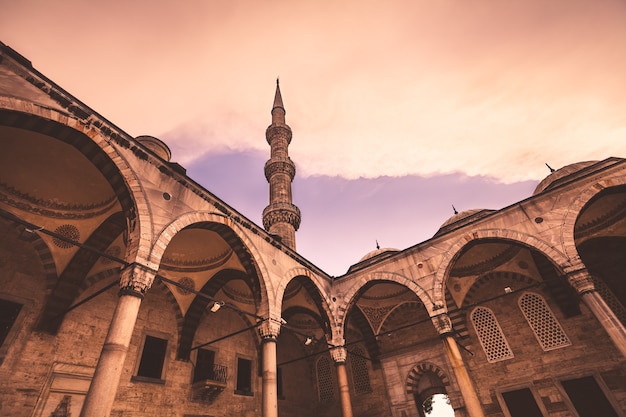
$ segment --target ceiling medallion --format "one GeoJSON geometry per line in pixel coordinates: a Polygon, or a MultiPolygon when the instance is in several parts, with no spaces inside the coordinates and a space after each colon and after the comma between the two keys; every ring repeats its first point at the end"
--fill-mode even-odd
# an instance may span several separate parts
{"type": "Polygon", "coordinates": [[[177,286],[176,289],[179,294],[184,295],[188,295],[193,293],[189,290],[195,291],[195,282],[189,277],[183,277],[178,280],[178,282],[182,287],[177,286]]]}
{"type": "MultiPolygon", "coordinates": [[[[62,236],[67,239],[78,242],[80,238],[80,233],[77,227],[69,224],[65,224],[60,226],[55,229],[55,233],[62,236]]],[[[53,239],[53,243],[60,248],[65,249],[75,246],[71,243],[66,241],[55,237],[53,239]]]]}

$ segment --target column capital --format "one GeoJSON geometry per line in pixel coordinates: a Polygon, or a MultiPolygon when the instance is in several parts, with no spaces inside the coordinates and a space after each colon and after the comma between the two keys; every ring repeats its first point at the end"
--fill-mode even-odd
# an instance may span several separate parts
{"type": "Polygon", "coordinates": [[[143,265],[136,263],[132,263],[123,269],[120,274],[120,295],[132,295],[142,299],[153,283],[157,272],[143,265]]]}
{"type": "Polygon", "coordinates": [[[582,267],[583,268],[579,268],[568,270],[566,270],[567,278],[570,285],[576,290],[578,294],[582,295],[587,293],[596,291],[595,285],[592,277],[586,268],[582,267]]]}
{"type": "Polygon", "coordinates": [[[338,346],[331,348],[330,353],[332,358],[336,364],[342,364],[346,362],[347,356],[347,350],[345,346],[338,346]]]}
{"type": "Polygon", "coordinates": [[[447,313],[442,313],[431,317],[432,322],[437,332],[442,336],[448,335],[452,333],[452,321],[447,313]]]}
{"type": "Polygon", "coordinates": [[[280,333],[281,324],[278,320],[271,318],[264,320],[258,328],[259,333],[261,337],[264,341],[268,341],[272,340],[275,341],[280,333]]]}

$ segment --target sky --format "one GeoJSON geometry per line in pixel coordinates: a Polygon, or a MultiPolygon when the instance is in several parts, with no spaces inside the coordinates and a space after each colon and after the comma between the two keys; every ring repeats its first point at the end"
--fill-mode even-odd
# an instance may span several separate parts
{"type": "Polygon", "coordinates": [[[500,209],[532,195],[535,185],[549,173],[546,163],[556,169],[575,162],[626,155],[626,3],[622,0],[389,0],[385,2],[365,0],[266,1],[158,0],[66,0],[62,1],[0,0],[0,40],[31,60],[35,68],[132,136],[151,135],[164,140],[172,150],[172,160],[182,164],[192,178],[259,225],[270,194],[262,170],[270,151],[264,133],[269,123],[277,76],[293,137],[289,152],[298,169],[293,185],[294,203],[302,210],[302,225],[296,235],[298,252],[331,275],[339,276],[376,246],[404,249],[430,238],[453,212],[479,208],[500,209]]]}

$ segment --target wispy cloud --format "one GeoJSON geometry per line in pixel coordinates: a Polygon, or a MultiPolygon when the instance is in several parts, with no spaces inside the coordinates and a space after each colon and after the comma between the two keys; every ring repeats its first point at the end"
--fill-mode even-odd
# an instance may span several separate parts
{"type": "Polygon", "coordinates": [[[460,173],[495,177],[507,182],[542,178],[545,161],[556,167],[579,161],[626,155],[626,118],[623,109],[626,98],[626,4],[618,0],[557,0],[549,2],[534,0],[460,2],[456,1],[394,0],[382,5],[373,1],[187,1],[184,8],[174,1],[40,2],[28,0],[4,4],[0,22],[0,38],[32,59],[36,67],[133,135],[150,134],[163,137],[177,150],[173,157],[184,164],[193,163],[200,155],[231,150],[263,150],[276,75],[281,77],[288,121],[295,133],[291,151],[302,176],[337,175],[347,178],[460,173]]]}

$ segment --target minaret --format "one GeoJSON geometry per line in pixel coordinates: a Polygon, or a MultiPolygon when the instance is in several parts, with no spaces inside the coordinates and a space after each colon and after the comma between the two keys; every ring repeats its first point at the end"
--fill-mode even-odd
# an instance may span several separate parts
{"type": "Polygon", "coordinates": [[[270,186],[270,198],[269,204],[263,211],[263,226],[271,234],[281,239],[282,243],[295,251],[296,247],[295,238],[295,232],[299,227],[301,219],[300,210],[292,202],[291,183],[295,175],[295,166],[288,155],[288,146],[291,141],[292,135],[291,129],[285,122],[285,112],[280,91],[278,78],[273,107],[271,111],[272,123],[266,130],[266,139],[271,148],[271,158],[266,162],[264,170],[266,178],[270,186]]]}

